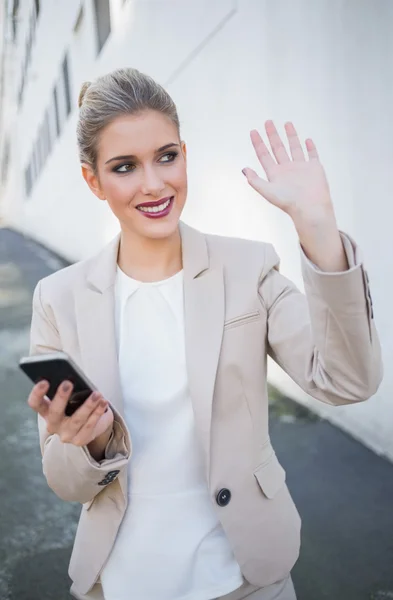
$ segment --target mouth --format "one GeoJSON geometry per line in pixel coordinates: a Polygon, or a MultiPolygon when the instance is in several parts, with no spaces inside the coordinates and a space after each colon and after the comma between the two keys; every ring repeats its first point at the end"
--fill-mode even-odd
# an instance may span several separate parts
{"type": "Polygon", "coordinates": [[[148,202],[137,205],[136,208],[138,210],[145,216],[149,218],[160,218],[168,215],[171,210],[174,200],[174,196],[166,197],[154,202],[148,202]]]}

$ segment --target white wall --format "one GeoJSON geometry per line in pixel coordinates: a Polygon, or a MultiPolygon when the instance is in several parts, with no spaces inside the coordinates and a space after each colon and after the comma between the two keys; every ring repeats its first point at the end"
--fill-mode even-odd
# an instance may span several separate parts
{"type": "Polygon", "coordinates": [[[363,249],[372,287],[376,320],[382,340],[386,372],[380,391],[366,404],[332,409],[305,396],[277,367],[271,366],[271,379],[278,387],[319,411],[376,450],[393,458],[393,405],[390,392],[393,387],[393,374],[388,365],[393,357],[393,334],[391,322],[390,274],[393,245],[390,229],[393,215],[391,192],[393,82],[391,78],[393,64],[393,5],[390,0],[296,0],[140,0],[112,1],[112,33],[96,62],[92,0],[83,1],[84,15],[77,33],[73,31],[81,4],[76,0],[61,3],[45,1],[34,53],[34,76],[26,93],[26,106],[16,120],[18,156],[13,162],[13,174],[3,192],[2,209],[9,222],[71,259],[78,260],[99,249],[117,230],[117,224],[107,209],[87,189],[80,175],[75,142],[76,109],[71,115],[29,199],[24,200],[23,187],[18,181],[18,168],[27,161],[32,137],[65,51],[69,48],[74,106],[82,80],[121,66],[133,66],[145,71],[165,85],[178,105],[183,135],[188,145],[190,190],[184,220],[206,231],[272,241],[282,258],[281,270],[302,287],[296,236],[290,221],[249,188],[240,170],[247,165],[260,171],[249,140],[249,129],[262,128],[265,120],[272,117],[283,134],[283,122],[293,120],[302,138],[313,137],[327,172],[340,227],[354,236],[363,249]]]}

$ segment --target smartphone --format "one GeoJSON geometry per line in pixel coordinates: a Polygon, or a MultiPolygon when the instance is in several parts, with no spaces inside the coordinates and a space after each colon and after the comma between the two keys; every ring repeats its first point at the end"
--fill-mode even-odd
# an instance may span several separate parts
{"type": "Polygon", "coordinates": [[[31,381],[35,384],[42,380],[47,380],[50,385],[49,389],[45,395],[52,400],[60,384],[65,380],[70,381],[73,385],[73,391],[65,410],[65,415],[70,416],[80,407],[96,388],[83,372],[79,368],[66,353],[58,352],[20,358],[19,365],[20,369],[28,376],[31,381]]]}

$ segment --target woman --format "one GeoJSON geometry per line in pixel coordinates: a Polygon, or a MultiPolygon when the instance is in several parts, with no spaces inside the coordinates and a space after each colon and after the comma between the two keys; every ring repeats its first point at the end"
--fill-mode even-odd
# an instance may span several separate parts
{"type": "Polygon", "coordinates": [[[290,158],[271,120],[265,125],[273,156],[256,130],[250,136],[267,181],[248,168],[243,171],[251,187],[291,217],[298,233],[306,296],[278,272],[278,257],[270,244],[202,234],[179,221],[187,195],[186,146],[180,137],[177,111],[168,93],[150,78],[133,69],[121,69],[81,88],[78,139],[83,176],[95,196],[107,202],[120,223],[121,234],[97,256],[60,271],[39,282],[34,294],[30,354],[61,350],[69,354],[99,389],[71,418],[63,413],[73,387],[65,381],[51,403],[46,397],[47,382],[35,386],[27,402],[38,414],[44,470],[49,485],[62,500],[82,502],[83,506],[70,565],[73,595],[80,599],[130,600],[295,599],[290,573],[299,553],[300,518],[285,484],[285,474],[269,441],[265,359],[269,353],[304,390],[319,400],[337,405],[365,400],[376,392],[381,379],[381,358],[366,274],[354,241],[338,231],[327,181],[312,140],[306,140],[307,161],[292,123],[286,124],[290,158]]]}

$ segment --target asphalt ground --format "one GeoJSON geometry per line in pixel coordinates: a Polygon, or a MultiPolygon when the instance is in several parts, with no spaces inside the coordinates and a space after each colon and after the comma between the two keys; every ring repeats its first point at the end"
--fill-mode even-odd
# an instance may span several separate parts
{"type": "MultiPolygon", "coordinates": [[[[301,556],[293,571],[293,577],[299,600],[393,600],[393,464],[378,456],[344,433],[271,388],[271,436],[277,453],[287,472],[287,482],[303,519],[301,556]]],[[[27,353],[33,288],[39,279],[66,265],[65,261],[37,243],[11,230],[4,228],[0,230],[0,403],[1,409],[0,460],[0,600],[70,600],[67,569],[80,508],[77,504],[61,502],[48,488],[42,473],[35,414],[25,404],[31,385],[17,367],[18,358],[27,353]]]]}

